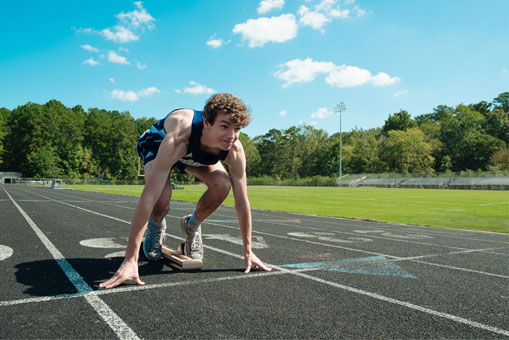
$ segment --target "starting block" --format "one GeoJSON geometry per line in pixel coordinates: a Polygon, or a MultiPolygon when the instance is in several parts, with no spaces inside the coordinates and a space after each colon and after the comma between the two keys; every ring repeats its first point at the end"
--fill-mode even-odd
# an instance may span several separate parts
{"type": "Polygon", "coordinates": [[[184,244],[180,244],[176,251],[173,250],[163,245],[162,248],[162,256],[172,262],[178,269],[183,270],[198,270],[202,268],[203,264],[202,260],[196,260],[189,257],[183,254],[184,244]]]}

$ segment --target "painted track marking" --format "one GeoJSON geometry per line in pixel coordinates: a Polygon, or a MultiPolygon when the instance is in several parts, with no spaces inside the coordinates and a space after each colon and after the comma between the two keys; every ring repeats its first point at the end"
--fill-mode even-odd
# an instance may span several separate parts
{"type": "MultiPolygon", "coordinates": [[[[428,265],[442,267],[450,269],[497,277],[505,278],[509,278],[509,276],[497,274],[481,271],[464,268],[438,264],[432,262],[418,261],[418,259],[428,258],[463,253],[478,252],[489,253],[490,250],[504,249],[506,248],[494,248],[472,249],[468,249],[456,247],[442,246],[437,246],[448,248],[459,249],[458,251],[442,254],[433,254],[411,257],[403,258],[391,255],[379,253],[336,245],[301,239],[267,233],[253,230],[254,233],[303,242],[329,247],[349,250],[372,255],[385,256],[394,260],[392,261],[404,261],[406,260],[428,265]]],[[[279,222],[268,222],[272,223],[301,228],[305,228],[314,230],[331,231],[324,229],[292,225],[279,222]]],[[[237,229],[239,228],[211,222],[207,220],[206,223],[224,228],[239,230],[237,229]]],[[[110,205],[125,209],[134,210],[133,208],[110,203],[110,205]]],[[[388,240],[401,241],[411,243],[421,243],[417,242],[390,239],[388,240]]],[[[87,209],[71,205],[70,206],[83,210],[91,212],[87,209]]],[[[113,217],[109,217],[125,223],[131,223],[126,221],[120,220],[113,217]]],[[[180,217],[172,215],[167,215],[167,216],[180,219],[180,217]]],[[[49,199],[60,203],[65,204],[65,202],[49,199]]],[[[374,236],[374,238],[386,239],[387,238],[374,236]]],[[[494,253],[494,254],[507,256],[507,254],[494,253]]],[[[101,216],[102,214],[96,212],[92,212],[101,216]]],[[[354,233],[348,233],[346,234],[359,235],[354,233]]],[[[92,200],[87,200],[90,202],[96,202],[92,200]]],[[[179,209],[183,211],[188,209],[179,209]]],[[[344,232],[336,232],[339,233],[346,233],[344,232]]]]}
{"type": "MultiPolygon", "coordinates": [[[[405,307],[435,316],[443,318],[477,328],[508,336],[509,336],[509,331],[477,322],[464,318],[441,312],[407,302],[395,299],[378,294],[348,286],[342,285],[338,283],[326,280],[303,273],[296,270],[290,270],[276,265],[266,264],[273,268],[303,278],[331,286],[354,293],[370,297],[379,300],[405,307]]],[[[118,221],[128,224],[130,224],[130,222],[97,212],[67,203],[56,200],[40,194],[36,194],[61,204],[73,207],[77,209],[118,221]]],[[[234,257],[243,259],[243,256],[229,252],[228,251],[213,247],[204,245],[206,248],[234,257]]],[[[180,218],[179,216],[167,215],[167,216],[175,218],[180,218]]],[[[182,238],[173,236],[168,234],[170,236],[182,240],[182,238]]],[[[450,247],[454,249],[458,247],[450,247]]]]}
{"type": "Polygon", "coordinates": [[[101,317],[120,339],[139,339],[132,329],[102,300],[97,296],[90,294],[93,290],[65,258],[62,254],[47,237],[4,188],[2,188],[15,206],[50,253],[57,262],[69,280],[74,286],[78,292],[78,295],[82,295],[93,308],[101,317]]]}

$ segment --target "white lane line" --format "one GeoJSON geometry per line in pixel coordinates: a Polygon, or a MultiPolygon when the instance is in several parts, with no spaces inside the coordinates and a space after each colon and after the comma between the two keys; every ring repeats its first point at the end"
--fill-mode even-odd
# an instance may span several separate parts
{"type": "MultiPolygon", "coordinates": [[[[306,274],[301,271],[290,270],[276,265],[268,265],[271,267],[280,271],[331,286],[345,290],[350,292],[367,296],[380,300],[429,314],[464,324],[469,326],[486,330],[507,336],[509,336],[509,331],[477,322],[464,318],[441,312],[435,310],[385,296],[348,286],[342,285],[338,283],[322,279],[306,274]]],[[[213,247],[204,245],[206,248],[234,257],[243,259],[243,256],[220,249],[213,247]]],[[[177,239],[183,240],[182,238],[169,235],[177,239]]]]}
{"type": "Polygon", "coordinates": [[[45,246],[64,272],[65,274],[74,286],[79,294],[84,296],[87,301],[115,333],[120,339],[139,339],[132,329],[121,319],[118,316],[106,303],[96,296],[88,295],[87,294],[93,291],[93,290],[65,258],[62,254],[47,237],[4,188],[2,188],[15,206],[45,246]]]}
{"type": "MultiPolygon", "coordinates": [[[[509,331],[500,328],[487,325],[464,318],[441,312],[428,308],[413,304],[408,302],[402,301],[381,295],[358,289],[322,279],[300,272],[292,273],[292,274],[297,276],[341,289],[354,293],[359,294],[408,308],[432,315],[447,319],[473,327],[489,331],[507,336],[509,336],[509,331]]],[[[284,268],[276,267],[278,270],[288,270],[284,268]]]]}
{"type": "MultiPolygon", "coordinates": [[[[442,267],[450,269],[497,277],[508,278],[507,276],[498,274],[451,266],[443,265],[430,262],[421,261],[417,261],[418,258],[441,256],[446,256],[450,254],[476,252],[480,252],[492,249],[498,249],[500,248],[477,249],[473,250],[469,249],[454,247],[448,247],[446,248],[460,249],[460,251],[456,251],[451,253],[426,255],[406,258],[386,254],[346,247],[342,246],[295,238],[262,232],[253,230],[254,233],[280,238],[324,246],[348,250],[373,255],[384,256],[399,261],[404,261],[406,260],[429,265],[442,267]]],[[[128,224],[131,222],[106,215],[87,209],[60,201],[44,196],[42,196],[50,200],[101,216],[119,221],[128,224]]],[[[239,228],[205,221],[206,223],[225,228],[237,230],[239,228]]],[[[181,217],[169,214],[166,216],[170,217],[180,219],[181,217]]],[[[121,207],[133,210],[135,208],[118,206],[121,207]]],[[[317,229],[319,228],[308,227],[311,229],[317,229]]],[[[283,223],[275,223],[278,224],[285,224],[283,223]]],[[[35,194],[41,196],[43,195],[35,194]]]]}
{"type": "Polygon", "coordinates": [[[52,296],[46,296],[34,298],[19,299],[17,300],[0,301],[0,307],[16,305],[20,304],[35,303],[50,301],[79,297],[83,297],[83,294],[75,293],[77,294],[64,294],[52,296]]]}
{"type": "MultiPolygon", "coordinates": [[[[399,261],[409,261],[443,267],[450,269],[458,270],[491,276],[505,278],[509,278],[508,276],[486,272],[444,265],[439,265],[434,263],[414,260],[414,259],[452,255],[462,253],[482,252],[495,249],[501,249],[501,248],[469,249],[450,247],[454,249],[462,249],[459,251],[455,251],[441,254],[439,253],[406,258],[375,252],[346,247],[333,244],[328,244],[300,238],[296,238],[257,231],[252,232],[273,237],[302,242],[323,246],[341,249],[374,255],[382,256],[399,261]]],[[[205,221],[205,223],[225,228],[238,229],[238,228],[205,221]]],[[[178,218],[177,216],[168,215],[166,216],[178,218]]]]}
{"type": "MultiPolygon", "coordinates": [[[[344,285],[322,279],[304,273],[293,271],[276,265],[268,264],[271,267],[278,270],[307,279],[328,285],[354,293],[363,295],[383,301],[402,306],[425,313],[443,318],[467,325],[473,327],[482,329],[507,336],[509,336],[509,331],[456,316],[446,313],[440,312],[435,310],[385,296],[344,285]]],[[[46,197],[51,200],[82,210],[129,224],[130,222],[113,217],[76,206],[46,197]]],[[[217,248],[209,246],[203,246],[209,249],[234,257],[243,259],[243,256],[236,254],[217,248]]],[[[182,238],[173,236],[168,234],[170,236],[182,240],[182,238]]],[[[180,217],[169,215],[167,216],[179,218],[180,217]]]]}

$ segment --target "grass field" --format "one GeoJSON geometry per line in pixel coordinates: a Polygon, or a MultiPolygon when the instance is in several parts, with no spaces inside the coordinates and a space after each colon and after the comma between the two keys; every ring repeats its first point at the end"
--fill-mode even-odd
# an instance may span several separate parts
{"type": "MultiPolygon", "coordinates": [[[[504,191],[409,189],[361,188],[311,187],[261,186],[248,186],[251,208],[327,216],[339,217],[437,227],[476,230],[509,233],[509,192],[504,191]]],[[[131,185],[67,185],[71,189],[136,196],[140,196],[143,186],[131,185]]],[[[184,190],[173,190],[173,200],[196,202],[207,187],[201,185],[184,186],[184,190]]],[[[223,204],[233,207],[233,197],[231,193],[223,204]]]]}

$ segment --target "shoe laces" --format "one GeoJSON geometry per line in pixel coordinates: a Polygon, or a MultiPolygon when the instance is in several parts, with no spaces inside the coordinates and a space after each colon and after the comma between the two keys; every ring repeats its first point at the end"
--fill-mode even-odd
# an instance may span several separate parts
{"type": "Polygon", "coordinates": [[[155,248],[159,248],[161,247],[164,236],[164,232],[163,227],[160,228],[159,229],[155,223],[151,225],[151,242],[154,247],[155,248]]]}
{"type": "Polygon", "coordinates": [[[200,237],[201,231],[197,231],[195,232],[190,232],[192,236],[191,250],[199,250],[200,246],[201,246],[200,237]]]}

